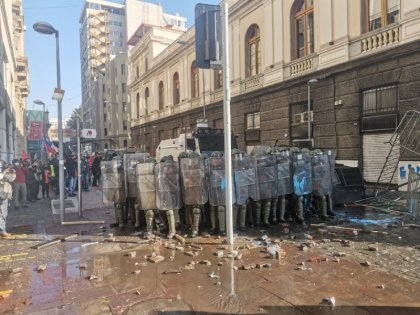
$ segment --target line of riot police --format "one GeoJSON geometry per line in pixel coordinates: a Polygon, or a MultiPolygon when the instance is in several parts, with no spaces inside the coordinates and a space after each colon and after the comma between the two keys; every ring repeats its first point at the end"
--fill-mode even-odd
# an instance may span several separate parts
{"type": "MultiPolygon", "coordinates": [[[[226,184],[224,156],[219,152],[213,152],[209,158],[194,152],[180,154],[177,162],[170,156],[164,157],[158,163],[146,153],[139,152],[115,157],[111,160],[102,162],[103,188],[103,200],[105,204],[114,206],[116,223],[121,229],[129,222],[137,229],[146,226],[147,235],[152,235],[155,229],[167,229],[169,238],[173,237],[181,224],[189,228],[191,237],[197,236],[204,221],[208,222],[208,230],[212,233],[224,234],[226,230],[225,209],[226,184]]],[[[233,215],[234,229],[245,230],[247,226],[256,227],[284,222],[288,219],[303,223],[311,214],[316,213],[324,219],[333,215],[332,194],[335,159],[335,150],[314,150],[284,147],[275,147],[259,146],[254,148],[250,155],[237,149],[232,150],[233,188],[233,215]]]]}

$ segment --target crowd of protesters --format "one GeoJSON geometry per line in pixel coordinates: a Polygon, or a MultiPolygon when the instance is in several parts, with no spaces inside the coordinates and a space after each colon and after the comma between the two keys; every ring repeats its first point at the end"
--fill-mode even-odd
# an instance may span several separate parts
{"type": "MultiPolygon", "coordinates": [[[[59,198],[59,163],[58,154],[51,156],[45,163],[37,159],[33,161],[19,159],[14,159],[11,166],[16,171],[16,178],[13,184],[13,198],[12,202],[15,209],[24,208],[28,207],[28,203],[47,198],[59,198]]],[[[81,187],[83,191],[89,191],[89,186],[99,186],[101,174],[100,163],[101,165],[101,156],[97,153],[90,155],[83,155],[81,158],[81,187]]],[[[64,171],[66,192],[68,196],[76,196],[78,182],[77,155],[70,154],[65,158],[64,167],[64,171]]]]}

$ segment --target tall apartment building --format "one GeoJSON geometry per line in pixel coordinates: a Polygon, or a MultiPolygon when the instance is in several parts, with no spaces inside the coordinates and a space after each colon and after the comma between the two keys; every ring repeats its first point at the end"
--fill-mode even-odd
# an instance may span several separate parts
{"type": "Polygon", "coordinates": [[[97,129],[98,139],[98,145],[92,150],[100,150],[106,148],[113,148],[128,145],[129,130],[128,125],[123,126],[124,120],[129,121],[127,117],[114,123],[105,122],[104,118],[113,120],[117,116],[107,116],[112,112],[123,118],[125,112],[129,113],[130,102],[125,90],[121,91],[121,85],[127,81],[127,71],[114,71],[107,73],[118,65],[120,70],[123,65],[127,66],[127,41],[136,31],[140,25],[145,24],[156,25],[181,29],[185,29],[186,19],[177,15],[166,14],[160,5],[137,0],[127,0],[122,4],[100,0],[86,0],[80,19],[80,45],[81,67],[82,99],[82,112],[85,125],[97,129]],[[121,141],[115,141],[116,134],[121,141]],[[107,65],[110,61],[114,65],[107,65]]]}
{"type": "MultiPolygon", "coordinates": [[[[366,180],[375,182],[390,150],[389,140],[401,119],[408,110],[420,110],[420,74],[419,70],[420,50],[420,13],[418,1],[402,0],[226,0],[229,5],[230,84],[232,93],[231,110],[232,129],[242,150],[250,151],[256,145],[297,145],[336,149],[338,161],[348,165],[360,165],[366,180]]],[[[154,154],[159,141],[175,137],[182,129],[194,128],[197,119],[203,117],[203,105],[210,127],[223,127],[223,104],[222,75],[220,71],[198,69],[195,63],[195,31],[194,26],[159,54],[148,60],[148,67],[142,66],[142,60],[133,54],[129,61],[131,73],[138,73],[137,80],[130,83],[132,106],[132,140],[154,154]]],[[[401,149],[399,170],[407,166],[420,167],[420,158],[401,149]]],[[[131,51],[151,49],[150,30],[137,43],[131,51]]],[[[416,130],[417,141],[419,145],[420,130],[416,130]]]]}
{"type": "Polygon", "coordinates": [[[0,158],[9,162],[14,158],[21,156],[26,147],[25,132],[25,116],[26,98],[29,92],[28,64],[27,59],[24,54],[24,33],[25,29],[23,17],[22,4],[22,0],[4,0],[0,2],[0,158]]]}

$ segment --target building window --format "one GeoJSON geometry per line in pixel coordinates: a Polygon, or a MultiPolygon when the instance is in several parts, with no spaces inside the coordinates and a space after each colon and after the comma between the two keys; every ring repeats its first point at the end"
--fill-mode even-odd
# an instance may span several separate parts
{"type": "Polygon", "coordinates": [[[107,120],[107,114],[105,113],[104,112],[103,116],[105,123],[107,120]]]}
{"type": "Polygon", "coordinates": [[[165,131],[163,130],[159,130],[158,135],[159,142],[160,141],[165,140],[165,131]]]}
{"type": "MultiPolygon", "coordinates": [[[[290,127],[291,129],[290,134],[292,140],[297,139],[308,139],[308,101],[307,100],[296,103],[290,105],[290,127]]],[[[313,101],[311,100],[310,106],[309,117],[310,121],[313,122],[313,101]]],[[[311,130],[311,135],[313,135],[312,129],[311,130]]],[[[311,123],[310,128],[313,128],[311,123]]]]}
{"type": "Polygon", "coordinates": [[[122,86],[122,93],[126,93],[126,83],[122,83],[121,88],[122,86]]]}
{"type": "Polygon", "coordinates": [[[400,11],[400,0],[364,0],[364,5],[363,9],[365,12],[364,16],[365,22],[365,31],[372,31],[383,27],[390,24],[395,23],[399,21],[400,11]]]}
{"type": "Polygon", "coordinates": [[[293,30],[292,38],[294,42],[294,54],[293,52],[295,58],[300,58],[310,54],[314,52],[314,13],[313,0],[296,0],[292,8],[292,14],[294,23],[293,30]]]}
{"type": "Polygon", "coordinates": [[[174,128],[173,127],[172,134],[172,138],[178,138],[180,134],[180,128],[178,127],[174,128]]]}
{"type": "Polygon", "coordinates": [[[173,75],[173,104],[176,105],[180,103],[180,87],[179,76],[177,72],[173,75]]]}
{"type": "Polygon", "coordinates": [[[224,122],[223,118],[218,118],[220,119],[215,119],[213,122],[213,127],[219,129],[223,129],[224,127],[224,122]]]}
{"type": "Polygon", "coordinates": [[[223,75],[222,70],[214,70],[214,89],[216,90],[223,87],[223,75]]]}
{"type": "Polygon", "coordinates": [[[199,69],[197,66],[195,61],[194,61],[191,66],[191,98],[195,98],[199,96],[199,69]]]}
{"type": "Polygon", "coordinates": [[[160,81],[159,84],[159,110],[163,110],[164,108],[164,86],[162,81],[160,81]]]}
{"type": "Polygon", "coordinates": [[[123,141],[123,146],[126,147],[128,146],[128,142],[125,138],[123,141]]]}
{"type": "Polygon", "coordinates": [[[363,104],[363,115],[378,114],[391,112],[395,112],[397,109],[398,100],[397,93],[397,85],[389,85],[391,86],[386,86],[367,90],[362,92],[363,104]]]}
{"type": "Polygon", "coordinates": [[[136,98],[136,106],[137,114],[137,118],[140,118],[140,95],[141,94],[137,93],[136,98]]]}
{"type": "Polygon", "coordinates": [[[260,30],[257,24],[252,24],[248,29],[246,36],[246,76],[249,77],[259,74],[261,70],[261,55],[260,34],[260,30]]]}
{"type": "Polygon", "coordinates": [[[125,73],[125,64],[121,64],[121,74],[124,75],[125,73]]]}
{"type": "Polygon", "coordinates": [[[127,131],[128,127],[127,125],[127,121],[125,119],[123,122],[123,131],[127,131]]]}
{"type": "Polygon", "coordinates": [[[256,113],[251,113],[246,115],[247,130],[248,129],[260,129],[260,112],[254,112],[256,113]]]}
{"type": "Polygon", "coordinates": [[[149,111],[149,90],[147,87],[145,90],[145,115],[148,115],[149,111]]]}
{"type": "Polygon", "coordinates": [[[107,149],[108,149],[108,145],[109,144],[105,143],[104,148],[107,149]]]}
{"type": "Polygon", "coordinates": [[[122,102],[123,112],[127,112],[127,103],[126,102],[122,102]]]}
{"type": "Polygon", "coordinates": [[[104,135],[107,136],[108,134],[108,129],[106,128],[104,128],[104,135]]]}

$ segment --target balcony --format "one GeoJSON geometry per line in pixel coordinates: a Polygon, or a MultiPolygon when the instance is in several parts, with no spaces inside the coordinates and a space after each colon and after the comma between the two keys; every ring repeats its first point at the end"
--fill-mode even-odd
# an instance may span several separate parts
{"type": "Polygon", "coordinates": [[[311,70],[314,69],[314,61],[315,57],[314,55],[310,55],[296,60],[290,63],[289,66],[290,76],[293,76],[298,75],[311,70]]]}
{"type": "Polygon", "coordinates": [[[400,42],[400,26],[395,26],[387,28],[378,30],[375,32],[370,32],[364,36],[361,40],[361,52],[364,53],[368,52],[388,46],[392,44],[400,42]]]}
{"type": "Polygon", "coordinates": [[[223,88],[220,88],[210,93],[211,97],[210,95],[211,102],[216,102],[222,100],[224,96],[224,93],[223,88]]]}
{"type": "Polygon", "coordinates": [[[242,94],[251,90],[257,89],[263,86],[263,82],[264,76],[263,74],[259,74],[245,79],[240,81],[240,88],[242,94]]]}

